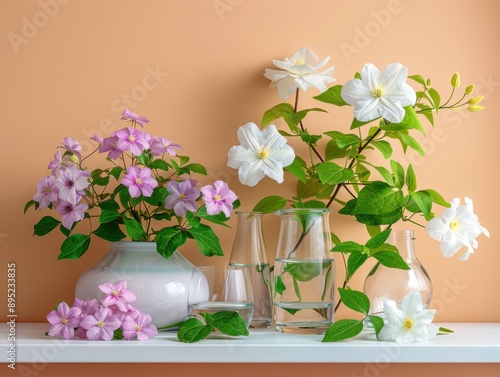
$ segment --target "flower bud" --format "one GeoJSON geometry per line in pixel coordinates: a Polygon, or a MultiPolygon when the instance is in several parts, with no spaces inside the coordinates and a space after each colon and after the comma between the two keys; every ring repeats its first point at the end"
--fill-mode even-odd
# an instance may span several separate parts
{"type": "Polygon", "coordinates": [[[72,161],[76,164],[80,163],[79,162],[79,160],[77,156],[73,154],[72,153],[70,157],[69,157],[71,161],[72,161]]]}
{"type": "Polygon", "coordinates": [[[451,83],[452,87],[455,88],[459,87],[460,85],[460,76],[458,72],[457,72],[452,76],[451,83]]]}
{"type": "Polygon", "coordinates": [[[470,98],[468,102],[469,105],[476,105],[478,104],[483,100],[484,96],[475,96],[477,97],[470,98]]]}
{"type": "Polygon", "coordinates": [[[486,107],[479,105],[469,105],[467,108],[468,111],[473,112],[477,112],[482,110],[486,107]]]}
{"type": "Polygon", "coordinates": [[[472,94],[475,88],[475,85],[471,85],[467,86],[465,90],[465,94],[468,95],[472,94]]]}

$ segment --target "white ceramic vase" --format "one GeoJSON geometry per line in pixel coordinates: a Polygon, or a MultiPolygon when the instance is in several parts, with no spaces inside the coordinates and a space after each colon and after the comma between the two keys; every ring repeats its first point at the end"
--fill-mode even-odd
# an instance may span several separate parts
{"type": "MultiPolygon", "coordinates": [[[[192,272],[194,267],[179,251],[175,251],[171,257],[166,259],[157,253],[155,242],[124,242],[110,243],[110,250],[97,263],[81,275],[75,287],[75,297],[84,300],[95,298],[99,300],[104,296],[97,286],[105,282],[114,283],[125,279],[127,288],[133,292],[138,299],[131,304],[143,312],[148,313],[157,327],[172,325],[187,318],[187,301],[192,272]]],[[[205,295],[208,288],[203,291],[205,295]]]]}

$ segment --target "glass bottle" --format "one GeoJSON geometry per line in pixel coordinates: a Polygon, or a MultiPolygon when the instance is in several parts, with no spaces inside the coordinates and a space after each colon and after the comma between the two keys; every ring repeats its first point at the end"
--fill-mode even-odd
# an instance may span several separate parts
{"type": "Polygon", "coordinates": [[[331,241],[328,218],[331,211],[327,209],[315,209],[306,208],[281,210],[275,213],[280,216],[280,230],[274,268],[274,309],[275,329],[280,332],[319,334],[325,332],[333,321],[335,278],[335,268],[333,255],[330,251],[331,241]]]}
{"type": "Polygon", "coordinates": [[[405,270],[385,267],[378,262],[369,273],[364,284],[364,292],[370,300],[370,313],[384,317],[383,312],[383,308],[384,300],[394,300],[399,308],[400,307],[402,298],[410,291],[419,291],[422,296],[423,307],[426,309],[431,301],[432,293],[432,283],[428,274],[417,258],[415,253],[414,242],[415,239],[412,230],[394,230],[393,228],[387,242],[397,247],[400,254],[410,268],[410,270],[405,270]]]}
{"type": "Polygon", "coordinates": [[[237,230],[233,245],[229,262],[229,266],[243,266],[248,267],[253,289],[254,303],[254,311],[252,320],[250,326],[253,328],[262,328],[271,326],[272,314],[270,272],[270,267],[267,256],[267,251],[263,236],[262,225],[262,217],[264,214],[260,212],[247,212],[237,211],[237,230]]]}

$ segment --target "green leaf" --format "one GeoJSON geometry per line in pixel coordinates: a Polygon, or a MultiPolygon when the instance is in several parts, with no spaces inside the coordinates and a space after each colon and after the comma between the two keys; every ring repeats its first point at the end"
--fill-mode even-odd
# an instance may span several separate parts
{"type": "Polygon", "coordinates": [[[340,149],[346,149],[352,146],[356,146],[360,144],[361,140],[358,135],[354,134],[345,134],[341,132],[337,131],[331,131],[323,133],[335,140],[340,149]]]}
{"type": "Polygon", "coordinates": [[[284,113],[293,113],[294,109],[292,105],[288,103],[281,103],[268,110],[264,113],[263,118],[261,123],[261,127],[265,126],[273,121],[282,117],[284,113]]]}
{"type": "Polygon", "coordinates": [[[66,239],[62,244],[60,249],[60,253],[56,259],[77,259],[81,257],[87,250],[90,244],[90,235],[77,234],[73,234],[66,239]]]}
{"type": "Polygon", "coordinates": [[[432,99],[434,107],[436,111],[437,114],[438,112],[441,101],[441,99],[439,93],[433,88],[429,88],[428,91],[429,95],[432,99]]]}
{"type": "Polygon", "coordinates": [[[303,199],[312,197],[315,198],[329,198],[334,189],[334,185],[325,185],[321,183],[318,179],[307,179],[305,183],[298,181],[297,184],[297,194],[299,198],[303,199]]]}
{"type": "Polygon", "coordinates": [[[301,297],[300,290],[298,285],[297,280],[294,275],[293,277],[292,275],[292,280],[295,294],[296,294],[298,300],[301,301],[301,297]]]}
{"type": "Polygon", "coordinates": [[[193,214],[193,212],[189,211],[187,211],[186,214],[186,219],[191,227],[198,227],[200,223],[201,219],[193,214]]]}
{"type": "Polygon", "coordinates": [[[347,263],[347,279],[350,279],[353,275],[364,263],[368,258],[368,255],[364,253],[351,253],[349,256],[347,263]]]}
{"type": "Polygon", "coordinates": [[[413,80],[422,85],[425,87],[426,86],[425,79],[420,75],[410,75],[412,76],[408,76],[408,78],[413,80]]]}
{"type": "Polygon", "coordinates": [[[307,130],[303,131],[299,131],[301,139],[301,140],[310,145],[317,145],[317,142],[323,137],[320,135],[313,135],[309,134],[307,130]]]}
{"type": "Polygon", "coordinates": [[[117,180],[119,180],[121,174],[124,170],[123,168],[119,167],[115,167],[110,170],[110,175],[114,177],[117,180]]]}
{"type": "Polygon", "coordinates": [[[394,184],[394,180],[389,170],[388,171],[385,167],[379,166],[371,166],[376,169],[385,181],[390,185],[394,184]]]}
{"type": "Polygon", "coordinates": [[[414,138],[409,135],[403,133],[399,133],[398,136],[403,144],[410,147],[416,151],[423,157],[425,154],[421,146],[414,138]]]}
{"type": "Polygon", "coordinates": [[[380,331],[383,327],[384,326],[384,322],[383,318],[380,317],[375,315],[371,315],[367,317],[370,319],[371,324],[372,324],[375,331],[377,338],[380,331]]]}
{"type": "Polygon", "coordinates": [[[116,329],[118,330],[114,330],[113,336],[112,340],[120,340],[124,339],[123,332],[124,331],[120,328],[116,329]]]}
{"type": "Polygon", "coordinates": [[[285,207],[287,200],[283,197],[274,195],[270,196],[264,198],[257,203],[253,209],[256,212],[271,213],[281,209],[285,207]]]}
{"type": "Polygon", "coordinates": [[[372,237],[373,237],[381,232],[381,230],[380,226],[376,225],[377,226],[367,225],[366,224],[366,228],[371,238],[372,237]]]}
{"type": "Polygon", "coordinates": [[[322,342],[334,342],[343,340],[351,338],[360,334],[363,329],[363,321],[350,319],[343,319],[336,321],[329,327],[322,340],[322,342]]]}
{"type": "Polygon", "coordinates": [[[336,85],[332,87],[331,87],[317,96],[313,97],[313,98],[322,102],[333,104],[337,106],[348,106],[348,102],[347,104],[342,98],[341,93],[342,89],[342,85],[336,85]]]}
{"type": "Polygon", "coordinates": [[[439,332],[442,333],[454,333],[454,331],[450,329],[442,327],[439,327],[439,332]]]}
{"type": "Polygon", "coordinates": [[[155,169],[164,171],[168,171],[169,169],[167,162],[161,159],[158,159],[151,161],[148,167],[151,169],[155,169]]]}
{"type": "Polygon", "coordinates": [[[409,270],[410,268],[399,254],[394,252],[388,251],[380,251],[372,256],[379,262],[386,267],[392,268],[396,268],[404,270],[409,270]]]}
{"type": "Polygon", "coordinates": [[[356,170],[356,174],[360,182],[366,182],[369,180],[371,173],[361,162],[357,164],[355,170],[356,170]]]}
{"type": "Polygon", "coordinates": [[[340,214],[347,215],[351,215],[356,205],[357,201],[357,199],[351,199],[345,204],[346,205],[337,212],[340,214]]]}
{"type": "Polygon", "coordinates": [[[293,204],[294,208],[326,208],[326,204],[324,202],[317,200],[308,200],[310,201],[301,202],[297,202],[293,204]]]}
{"type": "Polygon", "coordinates": [[[335,159],[342,158],[346,157],[349,153],[349,149],[341,149],[337,144],[334,138],[327,143],[325,151],[325,160],[327,161],[335,159]]]}
{"type": "Polygon", "coordinates": [[[321,261],[313,262],[289,263],[285,263],[284,271],[288,273],[295,279],[302,282],[307,282],[320,275],[322,271],[327,265],[321,261]]]}
{"type": "Polygon", "coordinates": [[[237,312],[233,311],[224,311],[211,314],[211,324],[216,328],[222,333],[231,336],[248,336],[249,334],[246,324],[242,317],[237,312]]]}
{"type": "Polygon", "coordinates": [[[339,243],[334,246],[331,250],[332,252],[353,253],[362,253],[364,250],[364,246],[357,243],[353,241],[344,241],[346,242],[339,243]]]}
{"type": "MultiPolygon", "coordinates": [[[[198,217],[213,223],[227,227],[229,226],[225,223],[230,219],[221,211],[219,214],[215,215],[209,215],[207,212],[205,204],[201,207],[200,207],[196,214],[197,214],[197,218],[198,217]]],[[[233,205],[233,209],[236,208],[236,202],[234,202],[233,205]]],[[[188,216],[187,214],[186,217],[188,216]]]]}
{"type": "Polygon", "coordinates": [[[173,227],[164,228],[159,231],[155,239],[157,252],[165,258],[169,258],[176,250],[186,242],[187,238],[186,234],[181,228],[173,227]]]}
{"type": "Polygon", "coordinates": [[[292,174],[296,177],[301,181],[305,183],[307,178],[306,173],[304,167],[305,162],[304,161],[301,157],[297,156],[296,156],[292,164],[289,165],[284,168],[286,170],[292,174]]]}
{"type": "Polygon", "coordinates": [[[281,275],[280,277],[279,275],[275,277],[275,292],[281,295],[286,289],[286,287],[282,280],[281,275]]]}
{"type": "Polygon", "coordinates": [[[356,204],[352,212],[353,215],[362,214],[382,215],[400,208],[404,198],[402,192],[398,189],[387,184],[386,182],[374,181],[369,185],[364,187],[359,193],[356,204]]]}
{"type": "Polygon", "coordinates": [[[405,109],[405,116],[401,122],[402,124],[407,125],[409,129],[416,129],[422,133],[424,136],[425,134],[425,130],[422,125],[419,119],[417,114],[412,106],[406,106],[405,109]]]}
{"type": "Polygon", "coordinates": [[[151,197],[144,197],[144,201],[149,204],[155,206],[160,206],[163,204],[168,193],[167,189],[164,187],[156,187],[153,191],[151,197]]]}
{"type": "Polygon", "coordinates": [[[325,278],[323,291],[322,293],[321,300],[324,301],[327,299],[329,291],[331,292],[332,288],[331,284],[333,273],[332,266],[330,266],[327,271],[326,274],[325,278]]]}
{"type": "Polygon", "coordinates": [[[402,213],[402,207],[399,207],[394,210],[390,212],[378,215],[371,215],[361,214],[355,216],[357,221],[363,224],[371,226],[390,225],[395,223],[401,219],[402,213]]]}
{"type": "Polygon", "coordinates": [[[189,229],[188,232],[192,235],[201,251],[205,256],[224,256],[218,237],[210,227],[204,224],[200,224],[198,227],[189,229]]]}
{"type": "Polygon", "coordinates": [[[23,213],[26,214],[27,210],[32,206],[34,205],[36,209],[37,207],[38,209],[38,203],[33,200],[31,200],[27,202],[24,208],[24,209],[23,213]]]}
{"type": "Polygon", "coordinates": [[[390,143],[384,140],[376,140],[371,142],[371,146],[372,145],[380,151],[385,159],[386,159],[390,158],[393,152],[393,151],[392,147],[390,143]]]}
{"type": "Polygon", "coordinates": [[[364,122],[360,121],[355,118],[354,117],[350,127],[351,130],[354,129],[360,128],[361,127],[372,122],[372,121],[376,120],[376,119],[364,122]]]}
{"type": "Polygon", "coordinates": [[[177,337],[179,341],[187,343],[193,343],[204,339],[213,332],[213,326],[210,324],[205,324],[197,318],[192,317],[185,321],[181,324],[177,334],[177,337]]]}
{"type": "Polygon", "coordinates": [[[390,161],[392,172],[393,170],[394,176],[394,186],[400,189],[403,187],[405,180],[405,175],[403,166],[398,162],[394,160],[390,161]]]}
{"type": "Polygon", "coordinates": [[[432,201],[437,204],[448,208],[451,207],[451,204],[444,199],[438,192],[432,189],[425,189],[427,190],[422,190],[422,192],[426,192],[430,194],[432,198],[432,201]]]}
{"type": "Polygon", "coordinates": [[[192,172],[193,172],[207,176],[207,171],[205,167],[203,165],[196,163],[192,163],[185,166],[183,167],[188,169],[192,172]]]}
{"type": "Polygon", "coordinates": [[[58,220],[50,216],[44,216],[38,223],[34,225],[34,235],[41,236],[48,234],[50,232],[58,226],[58,225],[62,223],[58,220]]]}
{"type": "Polygon", "coordinates": [[[132,240],[137,241],[141,240],[146,234],[146,233],[142,227],[142,226],[137,220],[130,218],[124,217],[125,216],[122,217],[124,222],[125,228],[127,234],[132,240]]]}
{"type": "Polygon", "coordinates": [[[415,202],[427,221],[431,220],[433,216],[431,211],[432,209],[432,196],[428,193],[424,191],[414,192],[410,191],[409,193],[411,197],[415,202]]]}
{"type": "Polygon", "coordinates": [[[411,166],[413,165],[409,164],[406,174],[406,184],[408,188],[409,191],[415,191],[415,190],[417,186],[417,182],[413,167],[411,166]]]}
{"type": "Polygon", "coordinates": [[[387,229],[379,233],[374,236],[369,240],[366,242],[365,246],[370,249],[374,249],[379,247],[383,245],[387,240],[391,232],[391,229],[387,229]]]}
{"type": "Polygon", "coordinates": [[[99,222],[102,223],[107,223],[113,221],[119,217],[121,217],[116,209],[108,210],[110,209],[103,209],[99,217],[99,222]]]}
{"type": "Polygon", "coordinates": [[[101,238],[107,241],[112,242],[116,242],[121,240],[125,238],[126,236],[121,230],[118,223],[114,221],[109,222],[101,223],[97,229],[92,233],[101,238]]]}
{"type": "Polygon", "coordinates": [[[338,288],[342,302],[346,305],[345,306],[355,311],[363,314],[368,315],[370,308],[370,302],[367,296],[362,292],[348,289],[338,288]]]}
{"type": "Polygon", "coordinates": [[[339,183],[345,182],[349,180],[354,177],[354,172],[350,169],[344,168],[333,162],[325,162],[317,165],[317,172],[320,180],[322,184],[329,185],[335,185],[339,183]]]}

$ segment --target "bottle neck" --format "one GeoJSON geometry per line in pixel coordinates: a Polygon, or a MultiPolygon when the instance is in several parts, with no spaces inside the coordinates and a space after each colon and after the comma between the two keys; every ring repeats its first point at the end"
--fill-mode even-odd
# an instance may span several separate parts
{"type": "Polygon", "coordinates": [[[411,259],[416,259],[415,251],[414,246],[414,242],[415,238],[414,238],[412,230],[392,230],[392,231],[387,242],[392,245],[396,246],[402,258],[406,260],[411,259]]]}

